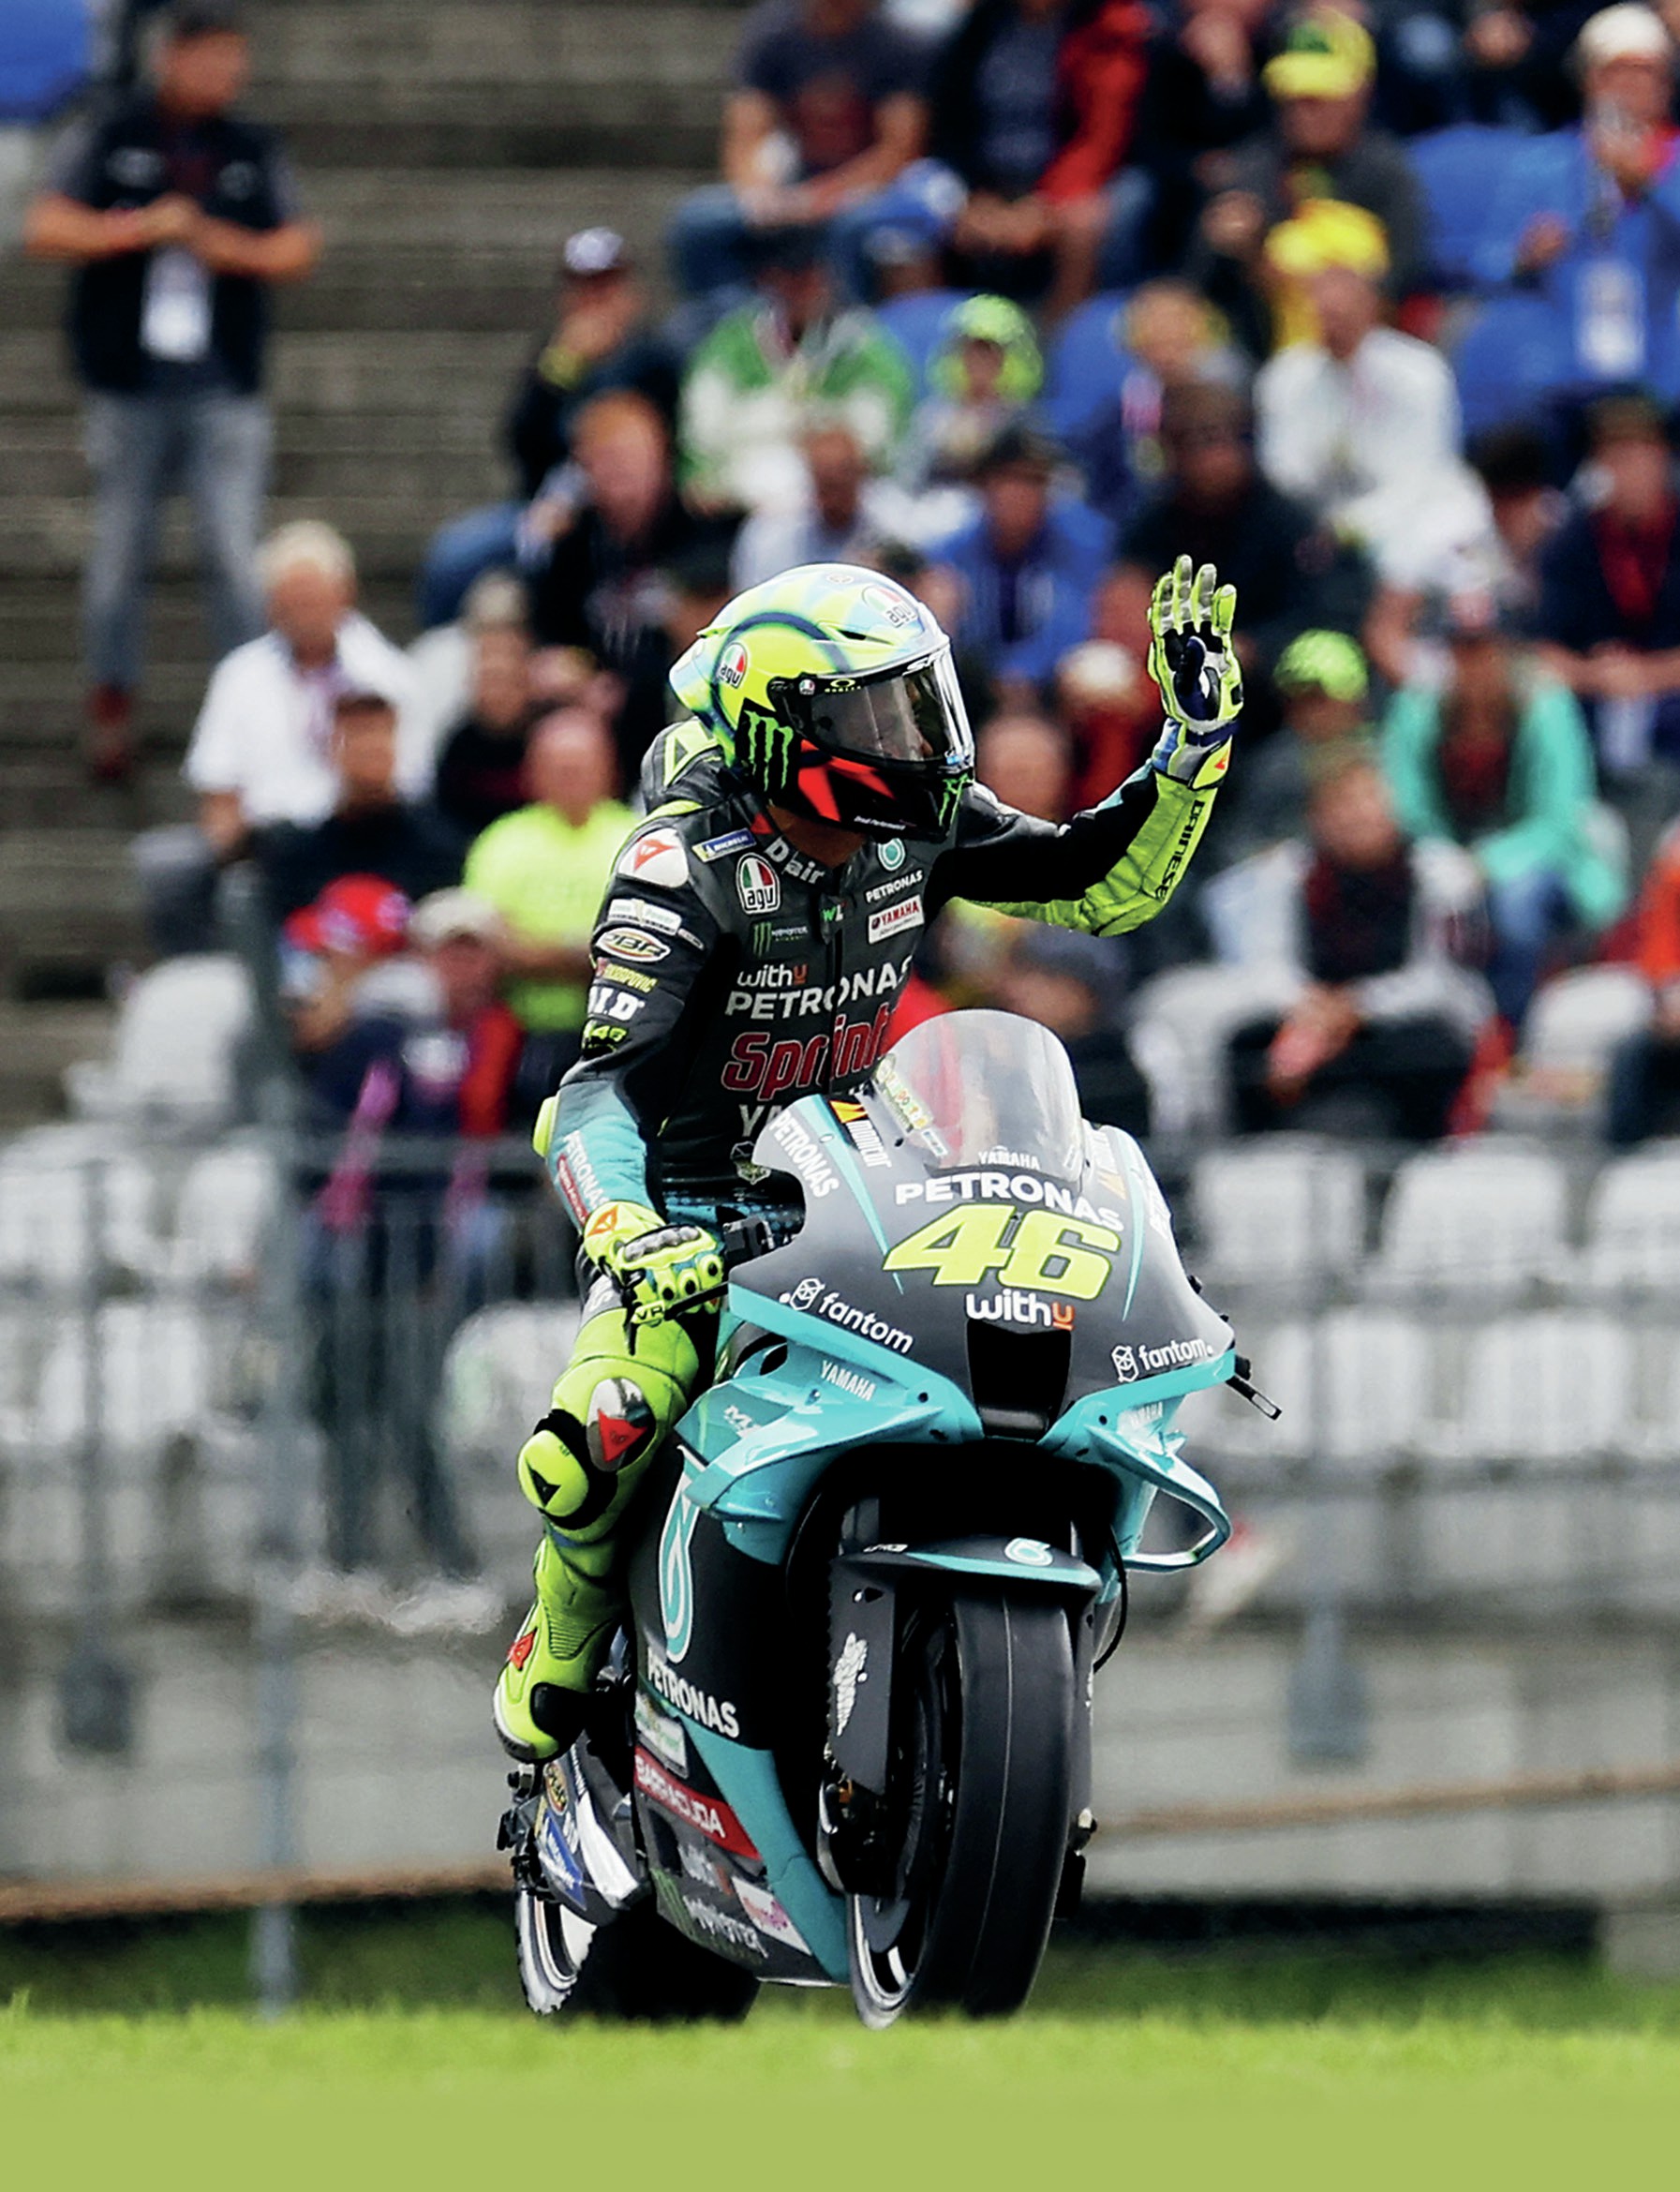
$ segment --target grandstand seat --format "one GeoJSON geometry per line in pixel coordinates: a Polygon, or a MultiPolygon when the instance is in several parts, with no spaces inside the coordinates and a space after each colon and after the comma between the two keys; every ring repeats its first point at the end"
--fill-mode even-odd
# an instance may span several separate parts
{"type": "Polygon", "coordinates": [[[1316,1383],[1316,1453],[1331,1463],[1372,1469],[1408,1457],[1428,1440],[1433,1388],[1430,1335],[1425,1325],[1398,1312],[1355,1307],[1333,1311],[1317,1321],[1311,1368],[1316,1383]]]}
{"type": "Polygon", "coordinates": [[[1451,356],[1465,434],[1473,434],[1529,416],[1547,393],[1569,380],[1571,371],[1557,317],[1542,298],[1509,292],[1491,298],[1462,336],[1451,356]]]}
{"type": "Polygon", "coordinates": [[[183,1183],[176,1213],[171,1259],[173,1275],[189,1282],[209,1279],[247,1283],[257,1272],[264,1234],[279,1201],[280,1180],[274,1159],[267,1151],[252,1143],[231,1142],[206,1152],[194,1160],[183,1183]]]}
{"type": "Polygon", "coordinates": [[[929,394],[929,370],[941,343],[946,320],[955,307],[964,302],[974,292],[950,289],[912,292],[886,300],[875,307],[875,318],[893,336],[909,358],[915,380],[915,397],[918,402],[929,394]]]}
{"type": "Polygon", "coordinates": [[[86,0],[7,0],[0,12],[0,123],[44,123],[57,113],[85,82],[93,64],[94,18],[86,0]]]}
{"type": "Polygon", "coordinates": [[[1105,291],[1078,307],[1063,323],[1051,347],[1048,363],[1045,413],[1048,425],[1064,441],[1087,427],[1099,409],[1118,393],[1131,360],[1123,343],[1122,316],[1127,298],[1123,291],[1105,291]]]}
{"type": "Polygon", "coordinates": [[[1256,969],[1215,964],[1178,967],[1140,985],[1133,999],[1134,1037],[1159,1111],[1178,1131],[1216,1130],[1224,1125],[1228,1095],[1225,1052],[1229,1036],[1240,1024],[1269,1007],[1261,977],[1256,969]]]}
{"type": "Polygon", "coordinates": [[[1618,1043],[1645,1024],[1650,1015],[1650,988],[1643,977],[1629,966],[1603,965],[1573,969],[1547,983],[1537,994],[1524,1028],[1524,1052],[1530,1068],[1602,1073],[1618,1043]]]}
{"type": "Polygon", "coordinates": [[[577,1304],[524,1303],[502,1305],[474,1312],[453,1335],[445,1359],[443,1413],[446,1448],[461,1457],[489,1458],[504,1466],[551,1404],[552,1386],[567,1360],[580,1321],[577,1304]]]}
{"type": "Polygon", "coordinates": [[[1363,1169],[1355,1154],[1310,1137],[1279,1136],[1256,1144],[1213,1150],[1197,1163],[1193,1188],[1199,1260],[1210,1278],[1228,1284],[1286,1288],[1351,1272],[1362,1252],[1365,1218],[1363,1169]]]}
{"type": "Polygon", "coordinates": [[[1680,1293],[1680,1142],[1658,1143],[1607,1165],[1595,1184],[1588,1204],[1585,1248],[1580,1268],[1581,1288],[1589,1294],[1680,1293]]]}
{"type": "Polygon", "coordinates": [[[1366,1275],[1370,1292],[1380,1297],[1453,1296],[1509,1300],[1539,1282],[1562,1282],[1571,1258],[1566,1236],[1567,1183],[1560,1166],[1543,1151],[1519,1143],[1484,1141],[1456,1148],[1430,1152],[1408,1159],[1394,1178],[1384,1211],[1379,1250],[1366,1275]]]}
{"type": "Polygon", "coordinates": [[[110,1061],[82,1063],[68,1069],[66,1085],[75,1111],[90,1119],[159,1119],[185,1124],[209,1124],[228,1117],[233,1106],[236,1050],[251,1017],[249,977],[232,955],[202,954],[169,960],[141,975],[124,999],[110,1061]]]}
{"type": "Polygon", "coordinates": [[[105,1134],[89,1125],[68,1125],[29,1129],[0,1149],[0,1283],[63,1290],[88,1283],[109,1266],[143,1280],[155,1273],[158,1253],[156,1227],[156,1182],[148,1161],[137,1152],[113,1152],[105,1134]]]}
{"type": "Polygon", "coordinates": [[[1444,288],[1459,290],[1476,287],[1479,249],[1486,240],[1500,189],[1524,140],[1511,130],[1479,125],[1459,125],[1413,138],[1404,147],[1427,203],[1429,236],[1429,264],[1434,282],[1444,288]]]}
{"type": "Polygon", "coordinates": [[[195,1436],[207,1426],[212,1414],[210,1350],[203,1320],[186,1305],[119,1299],[100,1305],[95,1325],[97,1360],[90,1376],[85,1321],[69,1321],[57,1326],[42,1364],[29,1439],[42,1462],[69,1455],[87,1436],[90,1397],[97,1412],[93,1428],[104,1455],[121,1466],[153,1455],[172,1436],[195,1436]]]}
{"type": "Polygon", "coordinates": [[[1623,1325],[1612,1319],[1559,1309],[1498,1318],[1469,1336],[1457,1418],[1438,1426],[1436,1451],[1444,1461],[1503,1461],[1527,1468],[1573,1467],[1627,1450],[1634,1384],[1634,1343],[1623,1325]]]}

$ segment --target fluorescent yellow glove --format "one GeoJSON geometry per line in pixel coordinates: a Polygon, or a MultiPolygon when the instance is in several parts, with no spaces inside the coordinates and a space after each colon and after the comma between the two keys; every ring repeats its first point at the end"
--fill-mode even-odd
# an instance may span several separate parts
{"type": "Polygon", "coordinates": [[[694,1225],[672,1225],[650,1207],[628,1201],[606,1204],[590,1215],[582,1239],[584,1254],[620,1285],[632,1323],[657,1323],[688,1308],[716,1308],[725,1279],[721,1242],[711,1231],[694,1225]]]}
{"type": "Polygon", "coordinates": [[[1230,638],[1237,601],[1234,586],[1218,587],[1215,567],[1206,564],[1193,574],[1189,557],[1182,557],[1156,584],[1150,608],[1151,645],[1148,667],[1160,691],[1167,722],[1152,759],[1157,771],[1200,789],[1218,782],[1227,768],[1230,729],[1243,706],[1241,671],[1230,638]]]}

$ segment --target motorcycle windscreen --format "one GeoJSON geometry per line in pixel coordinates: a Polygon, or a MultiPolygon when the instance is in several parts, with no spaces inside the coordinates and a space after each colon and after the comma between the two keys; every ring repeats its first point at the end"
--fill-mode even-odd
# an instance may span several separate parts
{"type": "Polygon", "coordinates": [[[1078,1091],[1066,1051],[1046,1028],[1001,1011],[971,1010],[928,1020],[900,1039],[877,1067],[873,1082],[931,1170],[1025,1164],[1058,1179],[1078,1180],[1084,1161],[1084,1137],[1078,1091]]]}

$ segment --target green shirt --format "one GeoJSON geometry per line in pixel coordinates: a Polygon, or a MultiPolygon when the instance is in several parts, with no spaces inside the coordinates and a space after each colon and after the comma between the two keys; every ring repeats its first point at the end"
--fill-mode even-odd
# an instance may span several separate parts
{"type": "MultiPolygon", "coordinates": [[[[617,801],[603,801],[576,828],[547,805],[532,804],[495,821],[470,846],[463,879],[466,887],[493,904],[523,941],[586,947],[617,854],[636,821],[630,810],[617,801]]],[[[531,1031],[546,1032],[580,1028],[585,1017],[587,984],[528,978],[510,985],[507,1001],[521,1022],[531,1031]]]]}

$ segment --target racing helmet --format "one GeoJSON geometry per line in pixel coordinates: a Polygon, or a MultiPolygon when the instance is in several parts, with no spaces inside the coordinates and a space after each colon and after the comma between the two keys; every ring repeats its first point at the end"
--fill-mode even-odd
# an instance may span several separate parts
{"type": "Polygon", "coordinates": [[[765,802],[877,839],[945,837],[974,772],[974,740],[952,664],[950,642],[933,616],[901,586],[863,567],[837,563],[798,566],[737,595],[675,664],[670,678],[678,701],[713,733],[765,802]]]}

